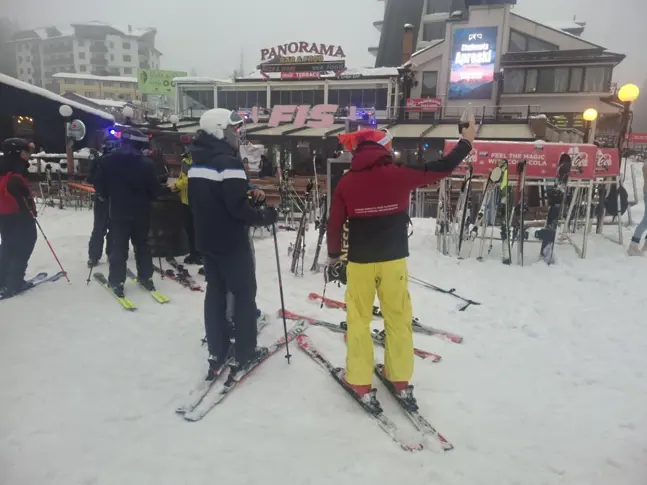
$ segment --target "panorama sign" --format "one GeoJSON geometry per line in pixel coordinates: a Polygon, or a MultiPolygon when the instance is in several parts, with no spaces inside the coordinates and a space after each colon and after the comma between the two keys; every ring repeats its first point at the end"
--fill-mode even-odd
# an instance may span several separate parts
{"type": "Polygon", "coordinates": [[[261,60],[264,61],[279,57],[302,56],[324,56],[340,58],[345,58],[346,56],[342,47],[340,46],[329,44],[300,41],[298,42],[291,42],[280,45],[274,47],[261,49],[261,60]]]}

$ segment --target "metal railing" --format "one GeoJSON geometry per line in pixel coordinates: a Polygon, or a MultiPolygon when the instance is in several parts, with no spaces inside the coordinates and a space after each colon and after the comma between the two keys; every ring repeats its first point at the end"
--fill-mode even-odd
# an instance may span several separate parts
{"type": "Polygon", "coordinates": [[[489,122],[527,121],[541,113],[541,109],[539,105],[503,105],[499,106],[485,105],[481,106],[475,105],[462,105],[458,106],[442,106],[436,111],[431,111],[411,110],[401,106],[392,107],[387,111],[389,120],[397,120],[403,108],[405,111],[405,120],[427,120],[438,123],[459,121],[466,109],[470,106],[475,118],[480,121],[489,122]]]}

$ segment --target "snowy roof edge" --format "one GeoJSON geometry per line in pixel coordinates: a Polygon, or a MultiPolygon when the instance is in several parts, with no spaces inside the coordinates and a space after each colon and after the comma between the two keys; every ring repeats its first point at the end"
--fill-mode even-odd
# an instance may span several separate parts
{"type": "Polygon", "coordinates": [[[59,95],[47,90],[19,80],[15,78],[0,73],[0,83],[8,85],[49,99],[55,102],[68,105],[83,112],[97,116],[112,122],[115,123],[115,118],[111,115],[103,111],[92,108],[59,95]]]}

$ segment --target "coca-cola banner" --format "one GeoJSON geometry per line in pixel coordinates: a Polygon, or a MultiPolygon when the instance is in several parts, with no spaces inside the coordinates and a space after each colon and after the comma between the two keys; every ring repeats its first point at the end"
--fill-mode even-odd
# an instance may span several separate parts
{"type": "Polygon", "coordinates": [[[597,176],[604,177],[618,176],[620,172],[620,158],[618,148],[599,148],[597,152],[595,172],[597,176]]]}
{"type": "MultiPolygon", "coordinates": [[[[523,160],[527,160],[526,173],[526,178],[555,178],[557,173],[557,166],[561,155],[566,154],[570,155],[572,159],[572,168],[570,178],[577,179],[591,179],[595,177],[595,167],[597,152],[597,146],[586,144],[575,144],[534,142],[480,141],[474,141],[472,153],[459,166],[454,173],[459,174],[466,174],[469,162],[473,165],[474,175],[487,176],[492,169],[502,160],[507,160],[509,169],[508,174],[509,178],[517,178],[517,164],[523,160]]],[[[458,141],[454,140],[445,140],[445,154],[452,150],[458,141]]]]}

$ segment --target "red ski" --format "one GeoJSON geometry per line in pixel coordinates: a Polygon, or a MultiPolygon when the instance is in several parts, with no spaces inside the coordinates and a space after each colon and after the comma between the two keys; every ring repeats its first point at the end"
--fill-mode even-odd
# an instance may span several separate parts
{"type": "MultiPolygon", "coordinates": [[[[417,332],[439,337],[450,341],[454,343],[463,343],[463,337],[453,333],[421,324],[418,318],[414,317],[412,323],[413,330],[417,332]]],[[[337,309],[346,310],[346,306],[344,302],[330,299],[316,293],[310,293],[308,297],[310,301],[315,301],[320,302],[327,307],[337,309]]],[[[378,306],[373,306],[373,315],[378,317],[383,318],[382,312],[378,306]]]]}
{"type": "MultiPolygon", "coordinates": [[[[345,321],[337,325],[336,324],[319,320],[287,311],[285,311],[285,318],[290,320],[301,321],[305,321],[311,325],[326,328],[337,333],[343,333],[345,338],[346,336],[347,327],[345,321]]],[[[441,356],[421,349],[414,348],[414,354],[420,358],[425,359],[429,359],[435,363],[441,361],[441,356]]],[[[384,333],[374,329],[371,335],[374,342],[383,347],[385,346],[385,337],[384,333]]],[[[278,310],[279,317],[283,316],[282,310],[278,310]]]]}

